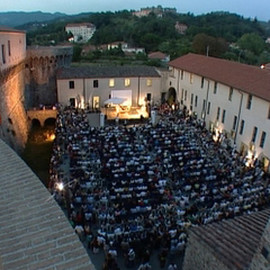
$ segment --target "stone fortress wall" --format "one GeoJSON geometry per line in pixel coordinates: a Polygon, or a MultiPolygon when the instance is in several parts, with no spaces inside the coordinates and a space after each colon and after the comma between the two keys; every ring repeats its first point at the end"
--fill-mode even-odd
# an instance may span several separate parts
{"type": "Polygon", "coordinates": [[[24,78],[24,71],[26,51],[26,40],[25,33],[21,31],[13,30],[6,28],[0,28],[0,33],[1,37],[0,42],[0,48],[1,52],[0,57],[0,128],[0,137],[8,144],[18,152],[22,151],[26,143],[29,129],[28,124],[27,117],[24,105],[24,87],[25,83],[24,78]]]}
{"type": "Polygon", "coordinates": [[[38,107],[41,105],[52,105],[57,102],[56,87],[56,70],[61,67],[69,66],[71,62],[72,58],[73,51],[72,47],[68,46],[42,47],[36,46],[38,47],[31,47],[27,48],[27,52],[25,74],[26,82],[25,87],[25,91],[26,107],[29,108],[38,107]]]}
{"type": "Polygon", "coordinates": [[[72,59],[73,49],[71,46],[39,47],[34,47],[26,48],[26,36],[25,32],[8,28],[0,27],[0,111],[0,137],[18,153],[22,152],[28,139],[28,135],[31,125],[31,120],[27,115],[27,110],[40,105],[53,105],[57,102],[56,97],[56,83],[55,78],[57,68],[70,65],[72,59]]]}

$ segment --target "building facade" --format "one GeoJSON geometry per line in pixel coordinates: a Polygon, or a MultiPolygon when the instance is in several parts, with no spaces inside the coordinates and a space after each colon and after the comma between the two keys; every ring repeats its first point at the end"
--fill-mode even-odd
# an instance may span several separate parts
{"type": "Polygon", "coordinates": [[[246,157],[248,165],[252,164],[257,159],[261,160],[266,168],[269,168],[270,150],[270,79],[270,71],[264,69],[221,59],[192,54],[188,54],[169,62],[170,70],[168,81],[168,88],[174,89],[180,104],[205,122],[207,128],[213,132],[213,140],[219,140],[225,137],[232,146],[235,144],[238,151],[246,157]]]}
{"type": "Polygon", "coordinates": [[[95,25],[94,25],[90,23],[74,23],[70,24],[67,24],[65,28],[66,32],[71,33],[72,33],[74,41],[75,42],[86,42],[91,39],[96,29],[95,25]]]}
{"type": "Polygon", "coordinates": [[[152,105],[153,105],[160,100],[161,86],[161,76],[154,67],[136,67],[117,66],[113,67],[92,67],[68,68],[59,70],[57,76],[58,102],[63,105],[71,105],[83,108],[87,106],[92,109],[98,109],[104,106],[106,101],[111,98],[124,98],[125,100],[124,105],[131,106],[135,106],[133,107],[144,105],[147,100],[152,105]]]}
{"type": "Polygon", "coordinates": [[[0,44],[1,48],[0,59],[0,97],[1,95],[0,104],[0,137],[7,143],[17,151],[20,152],[24,147],[26,143],[28,134],[28,125],[26,112],[24,106],[24,91],[25,79],[24,75],[26,54],[26,36],[24,32],[7,28],[0,28],[0,44]]]}

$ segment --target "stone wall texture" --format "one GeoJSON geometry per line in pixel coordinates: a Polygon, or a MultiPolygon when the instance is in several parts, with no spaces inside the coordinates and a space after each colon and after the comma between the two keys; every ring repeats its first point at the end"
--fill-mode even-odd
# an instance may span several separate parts
{"type": "Polygon", "coordinates": [[[24,104],[24,61],[22,63],[0,72],[1,73],[0,96],[1,96],[0,103],[0,115],[1,119],[0,128],[0,137],[18,152],[22,151],[27,141],[29,126],[25,109],[24,104]]]}
{"type": "Polygon", "coordinates": [[[263,234],[263,235],[256,253],[255,254],[252,261],[250,266],[250,270],[269,270],[270,268],[270,219],[263,234]]]}
{"type": "Polygon", "coordinates": [[[56,76],[56,70],[61,67],[68,66],[70,65],[72,58],[73,51],[72,47],[66,46],[57,46],[55,47],[33,47],[27,48],[26,66],[25,73],[26,71],[25,99],[26,107],[29,108],[38,107],[40,104],[45,105],[54,105],[57,101],[56,76]]]}
{"type": "Polygon", "coordinates": [[[198,241],[198,239],[191,234],[189,236],[188,243],[186,248],[184,261],[183,266],[183,270],[232,270],[234,269],[230,269],[226,266],[214,256],[209,247],[202,242],[198,241]]]}
{"type": "Polygon", "coordinates": [[[0,195],[0,269],[5,270],[69,270],[96,270],[90,259],[85,249],[61,209],[48,191],[30,169],[19,157],[16,153],[0,139],[0,185],[1,183],[0,195]]]}

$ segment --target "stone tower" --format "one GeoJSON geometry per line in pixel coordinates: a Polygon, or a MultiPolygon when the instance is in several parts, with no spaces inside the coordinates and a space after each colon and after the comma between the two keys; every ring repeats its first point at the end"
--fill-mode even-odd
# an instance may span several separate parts
{"type": "Polygon", "coordinates": [[[71,46],[65,46],[43,47],[36,46],[36,47],[27,47],[27,53],[25,73],[26,82],[25,87],[25,103],[27,108],[39,107],[41,105],[53,105],[57,102],[56,85],[56,70],[61,67],[66,67],[70,65],[72,59],[73,49],[71,46]]]}

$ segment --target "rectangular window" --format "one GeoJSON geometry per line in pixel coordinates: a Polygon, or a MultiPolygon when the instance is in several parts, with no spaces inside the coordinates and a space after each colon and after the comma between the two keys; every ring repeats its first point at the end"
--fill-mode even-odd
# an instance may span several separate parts
{"type": "Polygon", "coordinates": [[[74,89],[75,87],[75,82],[73,81],[69,81],[69,89],[74,89]]]}
{"type": "Polygon", "coordinates": [[[235,130],[236,128],[237,120],[237,116],[234,116],[233,126],[232,129],[235,130]]]}
{"type": "Polygon", "coordinates": [[[114,87],[115,85],[115,80],[114,79],[110,79],[109,82],[109,87],[114,87]]]}
{"type": "Polygon", "coordinates": [[[194,94],[191,94],[191,102],[190,102],[192,106],[193,104],[194,94]]]}
{"type": "Polygon", "coordinates": [[[11,56],[11,44],[9,39],[8,42],[8,55],[11,56]]]}
{"type": "Polygon", "coordinates": [[[244,120],[241,120],[240,128],[239,133],[241,136],[243,134],[245,122],[244,120]]]}
{"type": "Polygon", "coordinates": [[[264,146],[266,136],[266,132],[263,131],[261,137],[260,143],[260,147],[263,148],[264,146]]]}
{"type": "Polygon", "coordinates": [[[202,111],[205,112],[206,108],[206,100],[204,98],[203,102],[203,106],[202,111]]]}
{"type": "Polygon", "coordinates": [[[147,79],[146,85],[149,87],[152,86],[152,79],[147,79]]]}
{"type": "Polygon", "coordinates": [[[182,87],[181,96],[181,104],[183,104],[184,96],[184,91],[185,91],[182,87]]]}
{"type": "Polygon", "coordinates": [[[270,107],[269,105],[268,114],[268,119],[270,119],[270,107]]]}
{"type": "Polygon", "coordinates": [[[184,91],[185,91],[182,87],[181,97],[182,101],[184,98],[184,91]]]}
{"type": "Polygon", "coordinates": [[[182,69],[181,72],[181,80],[183,80],[184,71],[182,69]]]}
{"type": "Polygon", "coordinates": [[[99,85],[99,81],[98,80],[94,80],[93,83],[93,88],[98,88],[99,85]]]}
{"type": "Polygon", "coordinates": [[[222,117],[222,123],[226,122],[225,121],[226,114],[226,110],[223,110],[222,117]]]}
{"type": "Polygon", "coordinates": [[[204,86],[204,82],[205,78],[203,76],[201,79],[201,88],[205,87],[204,86]]]}
{"type": "Polygon", "coordinates": [[[220,115],[220,107],[218,107],[217,110],[217,116],[216,120],[219,121],[220,115]]]}
{"type": "Polygon", "coordinates": [[[93,99],[93,108],[95,109],[99,109],[100,105],[100,100],[99,96],[94,96],[93,99]]]}
{"type": "Polygon", "coordinates": [[[247,109],[251,109],[252,97],[252,95],[250,95],[248,96],[247,105],[247,109]]]}
{"type": "Polygon", "coordinates": [[[208,116],[210,114],[210,110],[211,104],[212,103],[208,102],[207,112],[208,116]]]}
{"type": "Polygon", "coordinates": [[[151,93],[147,93],[146,99],[148,100],[146,101],[151,101],[151,98],[152,94],[151,93]]]}
{"type": "Polygon", "coordinates": [[[5,46],[3,43],[1,47],[2,51],[2,61],[4,65],[6,62],[6,57],[5,46]]]}
{"type": "Polygon", "coordinates": [[[198,96],[196,94],[195,99],[195,107],[197,107],[198,101],[198,96]]]}
{"type": "Polygon", "coordinates": [[[214,84],[214,89],[213,93],[216,94],[217,93],[217,89],[218,83],[216,81],[214,84]]]}
{"type": "Polygon", "coordinates": [[[185,102],[187,99],[187,90],[185,90],[185,94],[184,98],[185,102]]]}
{"type": "Polygon", "coordinates": [[[228,97],[229,101],[232,101],[233,89],[231,86],[229,93],[229,99],[228,97]]]}
{"type": "Polygon", "coordinates": [[[255,143],[258,129],[257,127],[254,127],[251,141],[254,143],[255,143]]]}
{"type": "Polygon", "coordinates": [[[194,74],[190,73],[190,84],[194,83],[193,82],[193,75],[194,74]]]}
{"type": "Polygon", "coordinates": [[[125,84],[125,88],[126,87],[130,86],[131,83],[129,78],[126,78],[124,84],[125,84]]]}

